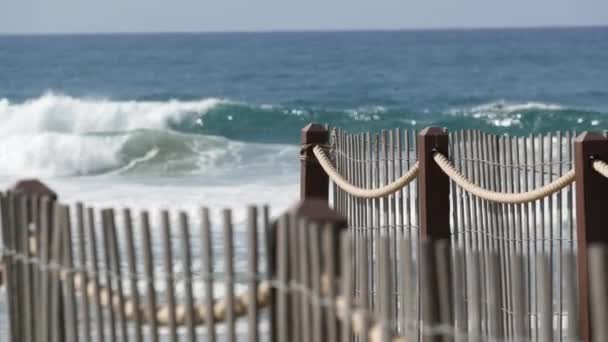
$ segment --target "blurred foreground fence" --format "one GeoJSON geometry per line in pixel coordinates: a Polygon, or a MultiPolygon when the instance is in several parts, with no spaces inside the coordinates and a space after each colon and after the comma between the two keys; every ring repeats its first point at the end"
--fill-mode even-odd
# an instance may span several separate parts
{"type": "Polygon", "coordinates": [[[573,133],[517,138],[466,131],[449,134],[435,127],[418,133],[398,130],[376,134],[349,134],[312,124],[302,130],[302,201],[271,222],[268,208],[248,207],[245,223],[233,222],[231,210],[221,211],[219,226],[205,207],[197,213],[132,211],[128,209],[92,209],[83,204],[66,206],[38,182],[23,183],[0,196],[3,275],[7,298],[10,341],[348,341],[608,341],[608,227],[602,211],[607,205],[608,173],[602,160],[608,160],[608,141],[601,135],[584,134],[576,139],[573,133]]]}

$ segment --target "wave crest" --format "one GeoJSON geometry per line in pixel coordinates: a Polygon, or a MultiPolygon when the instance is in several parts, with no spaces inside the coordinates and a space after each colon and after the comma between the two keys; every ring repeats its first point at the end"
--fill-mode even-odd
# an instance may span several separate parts
{"type": "Polygon", "coordinates": [[[176,100],[162,101],[115,101],[104,99],[78,98],[52,93],[48,93],[40,97],[20,103],[12,103],[7,99],[0,99],[0,134],[30,133],[43,132],[78,133],[120,131],[126,131],[138,129],[162,129],[167,128],[173,123],[183,121],[186,117],[197,116],[202,116],[210,110],[226,101],[221,99],[210,98],[193,101],[182,101],[176,100]]]}

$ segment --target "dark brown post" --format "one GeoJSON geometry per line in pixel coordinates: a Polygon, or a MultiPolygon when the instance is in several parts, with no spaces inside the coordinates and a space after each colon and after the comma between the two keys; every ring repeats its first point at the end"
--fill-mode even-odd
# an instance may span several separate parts
{"type": "Polygon", "coordinates": [[[605,221],[608,199],[608,180],[593,169],[592,164],[594,160],[608,161],[608,139],[601,134],[589,132],[585,132],[576,138],[575,145],[576,203],[578,279],[578,286],[580,337],[582,341],[589,341],[592,328],[590,324],[589,313],[588,273],[587,252],[589,244],[600,242],[608,243],[608,232],[605,221]]]}
{"type": "Polygon", "coordinates": [[[420,205],[419,209],[421,234],[422,238],[432,240],[450,239],[450,232],[449,219],[450,215],[449,190],[450,187],[449,178],[439,167],[433,159],[433,155],[438,152],[449,158],[448,149],[448,134],[446,130],[438,127],[430,127],[422,130],[418,135],[419,183],[419,197],[420,205]]]}
{"type": "Polygon", "coordinates": [[[57,199],[57,194],[43,183],[36,179],[28,179],[19,181],[13,186],[12,191],[16,195],[41,197],[47,197],[55,202],[57,199]]]}
{"type": "Polygon", "coordinates": [[[329,141],[329,133],[326,127],[322,125],[314,123],[310,123],[301,130],[301,151],[300,155],[301,163],[301,199],[304,200],[312,198],[319,198],[324,199],[327,203],[329,194],[329,180],[328,176],[322,168],[313,153],[312,148],[316,145],[327,145],[329,141]]]}

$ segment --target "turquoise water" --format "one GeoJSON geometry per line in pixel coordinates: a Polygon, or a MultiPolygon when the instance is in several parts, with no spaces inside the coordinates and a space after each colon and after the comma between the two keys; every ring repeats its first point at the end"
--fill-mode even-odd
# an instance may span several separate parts
{"type": "Polygon", "coordinates": [[[227,183],[225,179],[269,173],[268,164],[277,170],[290,169],[293,162],[290,146],[298,142],[300,127],[313,120],[357,131],[401,127],[414,129],[436,124],[450,129],[479,128],[487,131],[524,134],[564,129],[599,129],[608,127],[608,28],[567,29],[362,32],[186,34],[34,36],[0,36],[0,174],[7,176],[30,174],[48,177],[75,177],[107,175],[138,175],[148,179],[158,177],[196,178],[196,182],[227,183]]]}

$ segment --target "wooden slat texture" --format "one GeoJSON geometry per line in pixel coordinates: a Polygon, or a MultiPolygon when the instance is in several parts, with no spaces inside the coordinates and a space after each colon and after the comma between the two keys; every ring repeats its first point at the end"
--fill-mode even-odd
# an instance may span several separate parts
{"type": "Polygon", "coordinates": [[[412,253],[410,240],[403,239],[400,241],[399,252],[400,267],[399,270],[400,282],[399,286],[401,299],[400,308],[401,328],[402,326],[401,334],[410,340],[415,340],[415,331],[416,327],[413,327],[412,324],[417,318],[416,312],[414,308],[414,272],[412,262],[412,253]]]}
{"type": "Polygon", "coordinates": [[[336,249],[338,233],[337,227],[335,227],[330,224],[323,225],[322,247],[323,251],[322,257],[323,269],[322,276],[324,280],[327,279],[327,283],[322,286],[327,305],[326,316],[325,321],[327,325],[327,334],[325,337],[328,342],[338,342],[338,333],[339,333],[336,314],[335,300],[336,296],[336,288],[337,280],[336,275],[337,271],[336,256],[339,257],[339,253],[336,249]]]}
{"type": "MultiPolygon", "coordinates": [[[[247,219],[248,263],[249,280],[248,285],[249,289],[248,328],[249,342],[257,342],[259,339],[259,322],[257,300],[257,293],[259,281],[258,276],[258,209],[254,206],[250,206],[248,209],[247,219]]],[[[306,265],[302,266],[300,267],[306,267],[306,265]]]]}
{"type": "MultiPolygon", "coordinates": [[[[352,308],[353,274],[353,267],[352,258],[354,257],[352,245],[353,241],[350,236],[348,231],[346,231],[341,234],[341,286],[341,290],[340,291],[341,295],[344,299],[344,314],[347,319],[342,319],[342,330],[341,334],[342,342],[351,342],[353,337],[352,330],[351,312],[352,308]]],[[[305,325],[305,332],[309,327],[309,325],[305,325]]],[[[309,338],[304,340],[309,342],[309,338]]],[[[306,286],[309,284],[305,283],[303,284],[306,286]]]]}
{"type": "MultiPolygon", "coordinates": [[[[84,284],[89,284],[89,277],[86,270],[90,269],[88,263],[86,245],[88,243],[85,231],[85,212],[84,205],[80,202],[76,204],[76,223],[78,246],[78,257],[81,270],[79,274],[84,284]]],[[[84,330],[82,335],[83,339],[83,342],[92,342],[90,311],[90,297],[86,295],[80,297],[81,305],[81,310],[84,326],[84,330]]]]}
{"type": "Polygon", "coordinates": [[[469,299],[468,304],[468,335],[474,338],[476,338],[481,335],[481,309],[480,292],[481,282],[479,268],[480,270],[480,259],[479,252],[473,251],[467,254],[466,258],[468,274],[467,275],[467,298],[469,299]]]}
{"type": "Polygon", "coordinates": [[[184,283],[185,293],[184,302],[186,322],[187,341],[194,342],[196,339],[196,335],[194,323],[194,298],[192,284],[193,280],[191,266],[192,265],[191,256],[190,231],[188,217],[185,212],[180,212],[179,215],[180,239],[180,247],[182,259],[182,267],[184,274],[184,283]]]}
{"type": "MultiPolygon", "coordinates": [[[[51,304],[51,313],[49,317],[50,321],[51,333],[50,337],[52,342],[64,341],[66,337],[65,332],[65,322],[60,273],[58,269],[54,268],[51,272],[50,290],[51,304]]],[[[51,254],[50,263],[57,265],[61,265],[62,259],[62,255],[61,251],[62,245],[62,224],[61,205],[55,202],[53,206],[53,228],[51,242],[51,254]]]]}
{"type": "Polygon", "coordinates": [[[549,263],[549,259],[547,255],[541,255],[537,257],[538,280],[537,285],[537,292],[539,295],[539,312],[540,318],[538,321],[540,326],[539,339],[542,342],[553,342],[553,326],[552,303],[552,299],[551,268],[549,263]]]}
{"type": "Polygon", "coordinates": [[[563,272],[566,276],[564,279],[564,296],[562,297],[565,301],[567,325],[566,341],[571,342],[579,341],[580,337],[579,335],[580,329],[577,318],[578,306],[576,278],[571,275],[576,274],[576,261],[574,253],[570,252],[563,255],[562,260],[562,268],[563,272]]]}
{"type": "MultiPolygon", "coordinates": [[[[116,230],[115,215],[113,209],[110,209],[102,211],[102,220],[104,228],[104,232],[107,236],[110,260],[110,270],[112,274],[113,282],[112,280],[113,285],[108,285],[115,288],[118,299],[118,317],[120,328],[121,341],[125,342],[128,340],[127,325],[125,310],[125,301],[122,277],[120,252],[116,230]]],[[[109,311],[114,311],[113,306],[109,311]]]]}
{"type": "Polygon", "coordinates": [[[212,306],[214,301],[214,296],[213,277],[214,273],[213,254],[211,231],[211,226],[209,210],[206,208],[201,209],[201,255],[203,266],[203,271],[205,282],[204,286],[206,310],[205,315],[206,319],[207,339],[210,342],[215,342],[216,340],[215,319],[212,306]]]}
{"type": "Polygon", "coordinates": [[[149,326],[148,335],[151,342],[159,342],[158,322],[157,324],[156,310],[157,306],[155,283],[155,275],[154,258],[152,250],[152,241],[150,229],[150,220],[148,211],[143,211],[140,218],[141,222],[142,238],[143,250],[144,270],[146,282],[146,313],[149,326]]]}
{"type": "Polygon", "coordinates": [[[608,245],[604,244],[596,244],[589,247],[588,253],[589,267],[589,294],[591,306],[590,307],[591,334],[593,342],[608,341],[608,250],[608,245]]]}
{"type": "MultiPolygon", "coordinates": [[[[450,249],[448,240],[441,240],[434,245],[435,263],[434,268],[436,273],[435,280],[437,284],[438,318],[438,324],[445,327],[449,326],[454,327],[453,320],[453,295],[452,291],[453,287],[452,278],[452,271],[450,265],[450,249]]],[[[442,341],[447,342],[453,341],[453,328],[451,328],[449,333],[444,334],[442,337],[442,341]]]]}
{"type": "MultiPolygon", "coordinates": [[[[31,280],[30,265],[22,261],[20,264],[20,272],[21,276],[20,283],[21,297],[20,299],[22,307],[22,327],[23,331],[22,335],[23,341],[31,341],[33,337],[32,333],[34,330],[32,326],[32,314],[35,309],[32,305],[32,299],[30,290],[31,280]]],[[[27,212],[27,198],[23,196],[17,197],[17,210],[18,224],[16,233],[17,241],[16,240],[18,254],[29,255],[29,241],[30,235],[29,222],[27,212]]]]}
{"type": "Polygon", "coordinates": [[[171,234],[171,227],[170,214],[166,209],[161,212],[162,237],[163,243],[163,257],[164,275],[166,287],[166,303],[168,311],[169,333],[169,342],[177,342],[177,335],[175,303],[175,285],[173,267],[173,256],[171,234]]]}
{"type": "MultiPolygon", "coordinates": [[[[359,241],[358,252],[359,252],[356,258],[362,271],[359,273],[360,279],[359,300],[359,304],[362,310],[366,311],[370,309],[369,300],[369,290],[368,256],[368,242],[363,240],[359,241]]],[[[362,326],[362,333],[359,337],[361,342],[368,342],[369,338],[367,332],[369,328],[369,324],[367,315],[363,315],[361,324],[362,326]]],[[[315,252],[312,249],[311,252],[315,252]]]]}
{"type": "MultiPolygon", "coordinates": [[[[288,223],[289,217],[284,215],[279,218],[277,232],[277,247],[276,251],[277,271],[277,278],[280,283],[287,284],[289,275],[288,270],[288,248],[287,244],[288,234],[288,223]]],[[[288,289],[286,287],[278,289],[278,299],[277,303],[278,307],[278,317],[283,318],[288,317],[288,289]]],[[[289,324],[278,324],[278,322],[273,322],[270,324],[277,324],[278,326],[277,331],[278,341],[288,341],[290,337],[289,324]]],[[[314,331],[319,330],[316,326],[314,331]]]]}
{"type": "Polygon", "coordinates": [[[60,275],[63,282],[64,305],[66,314],[66,341],[79,341],[79,336],[78,325],[79,325],[75,291],[74,286],[74,274],[76,273],[71,271],[74,269],[72,243],[72,231],[70,213],[69,207],[65,206],[61,206],[60,208],[62,236],[62,260],[61,265],[66,272],[60,275]]]}
{"type": "Polygon", "coordinates": [[[529,325],[529,318],[527,314],[528,310],[525,302],[528,302],[526,292],[526,286],[524,270],[525,269],[523,256],[519,255],[513,255],[510,260],[510,265],[512,277],[511,280],[514,298],[513,299],[514,335],[514,340],[520,340],[529,337],[528,327],[529,325]]]}
{"type": "Polygon", "coordinates": [[[95,211],[91,208],[87,208],[87,222],[89,245],[88,243],[93,276],[94,276],[93,283],[94,292],[93,299],[95,310],[95,329],[98,342],[103,342],[105,339],[104,318],[100,295],[100,288],[101,278],[100,280],[98,253],[97,238],[95,230],[96,225],[95,218],[95,211]]]}
{"type": "MultiPolygon", "coordinates": [[[[311,289],[310,272],[310,262],[309,245],[308,223],[302,220],[298,221],[298,228],[297,233],[300,246],[299,251],[299,275],[298,279],[300,285],[307,289],[311,289]]],[[[311,318],[313,305],[309,297],[304,294],[301,294],[302,300],[301,306],[302,328],[301,337],[302,341],[311,341],[312,337],[312,322],[311,318]]]]}
{"type": "MultiPolygon", "coordinates": [[[[288,225],[288,261],[288,275],[289,283],[298,283],[299,269],[299,248],[300,248],[297,231],[299,227],[297,223],[297,219],[295,215],[290,215],[288,225]]],[[[300,315],[301,311],[300,306],[303,299],[303,294],[299,291],[290,291],[289,298],[289,315],[291,332],[290,337],[293,342],[300,342],[302,334],[301,328],[301,319],[300,315]]]]}
{"type": "Polygon", "coordinates": [[[321,228],[316,224],[310,224],[308,229],[309,233],[309,241],[308,246],[310,249],[309,254],[311,257],[310,261],[311,265],[311,297],[310,299],[313,305],[312,315],[313,331],[313,341],[319,341],[323,340],[325,336],[323,331],[325,326],[323,318],[323,312],[320,301],[314,299],[317,299],[321,297],[321,279],[322,275],[321,270],[321,261],[320,257],[321,249],[319,245],[321,236],[319,232],[321,228]]]}
{"type": "MultiPolygon", "coordinates": [[[[112,255],[110,245],[109,226],[108,228],[109,223],[106,212],[102,210],[101,214],[102,218],[102,232],[101,230],[102,240],[104,265],[105,283],[105,287],[113,290],[114,285],[112,267],[112,255]]],[[[110,329],[109,333],[110,341],[114,342],[118,341],[117,336],[118,331],[116,323],[115,313],[111,306],[106,306],[106,313],[109,320],[109,324],[108,328],[110,329]]]]}
{"type": "Polygon", "coordinates": [[[224,240],[224,264],[226,277],[225,284],[226,312],[227,321],[226,325],[227,331],[227,337],[228,341],[236,341],[234,305],[234,284],[233,243],[233,236],[232,215],[230,210],[226,209],[222,211],[224,240]]]}
{"type": "MultiPolygon", "coordinates": [[[[130,209],[123,209],[124,229],[124,238],[126,242],[129,274],[130,298],[135,308],[140,308],[140,296],[138,286],[137,287],[138,276],[137,255],[133,229],[133,220],[130,209]]],[[[143,332],[141,312],[139,309],[134,310],[135,340],[137,342],[143,342],[143,332]]]]}

